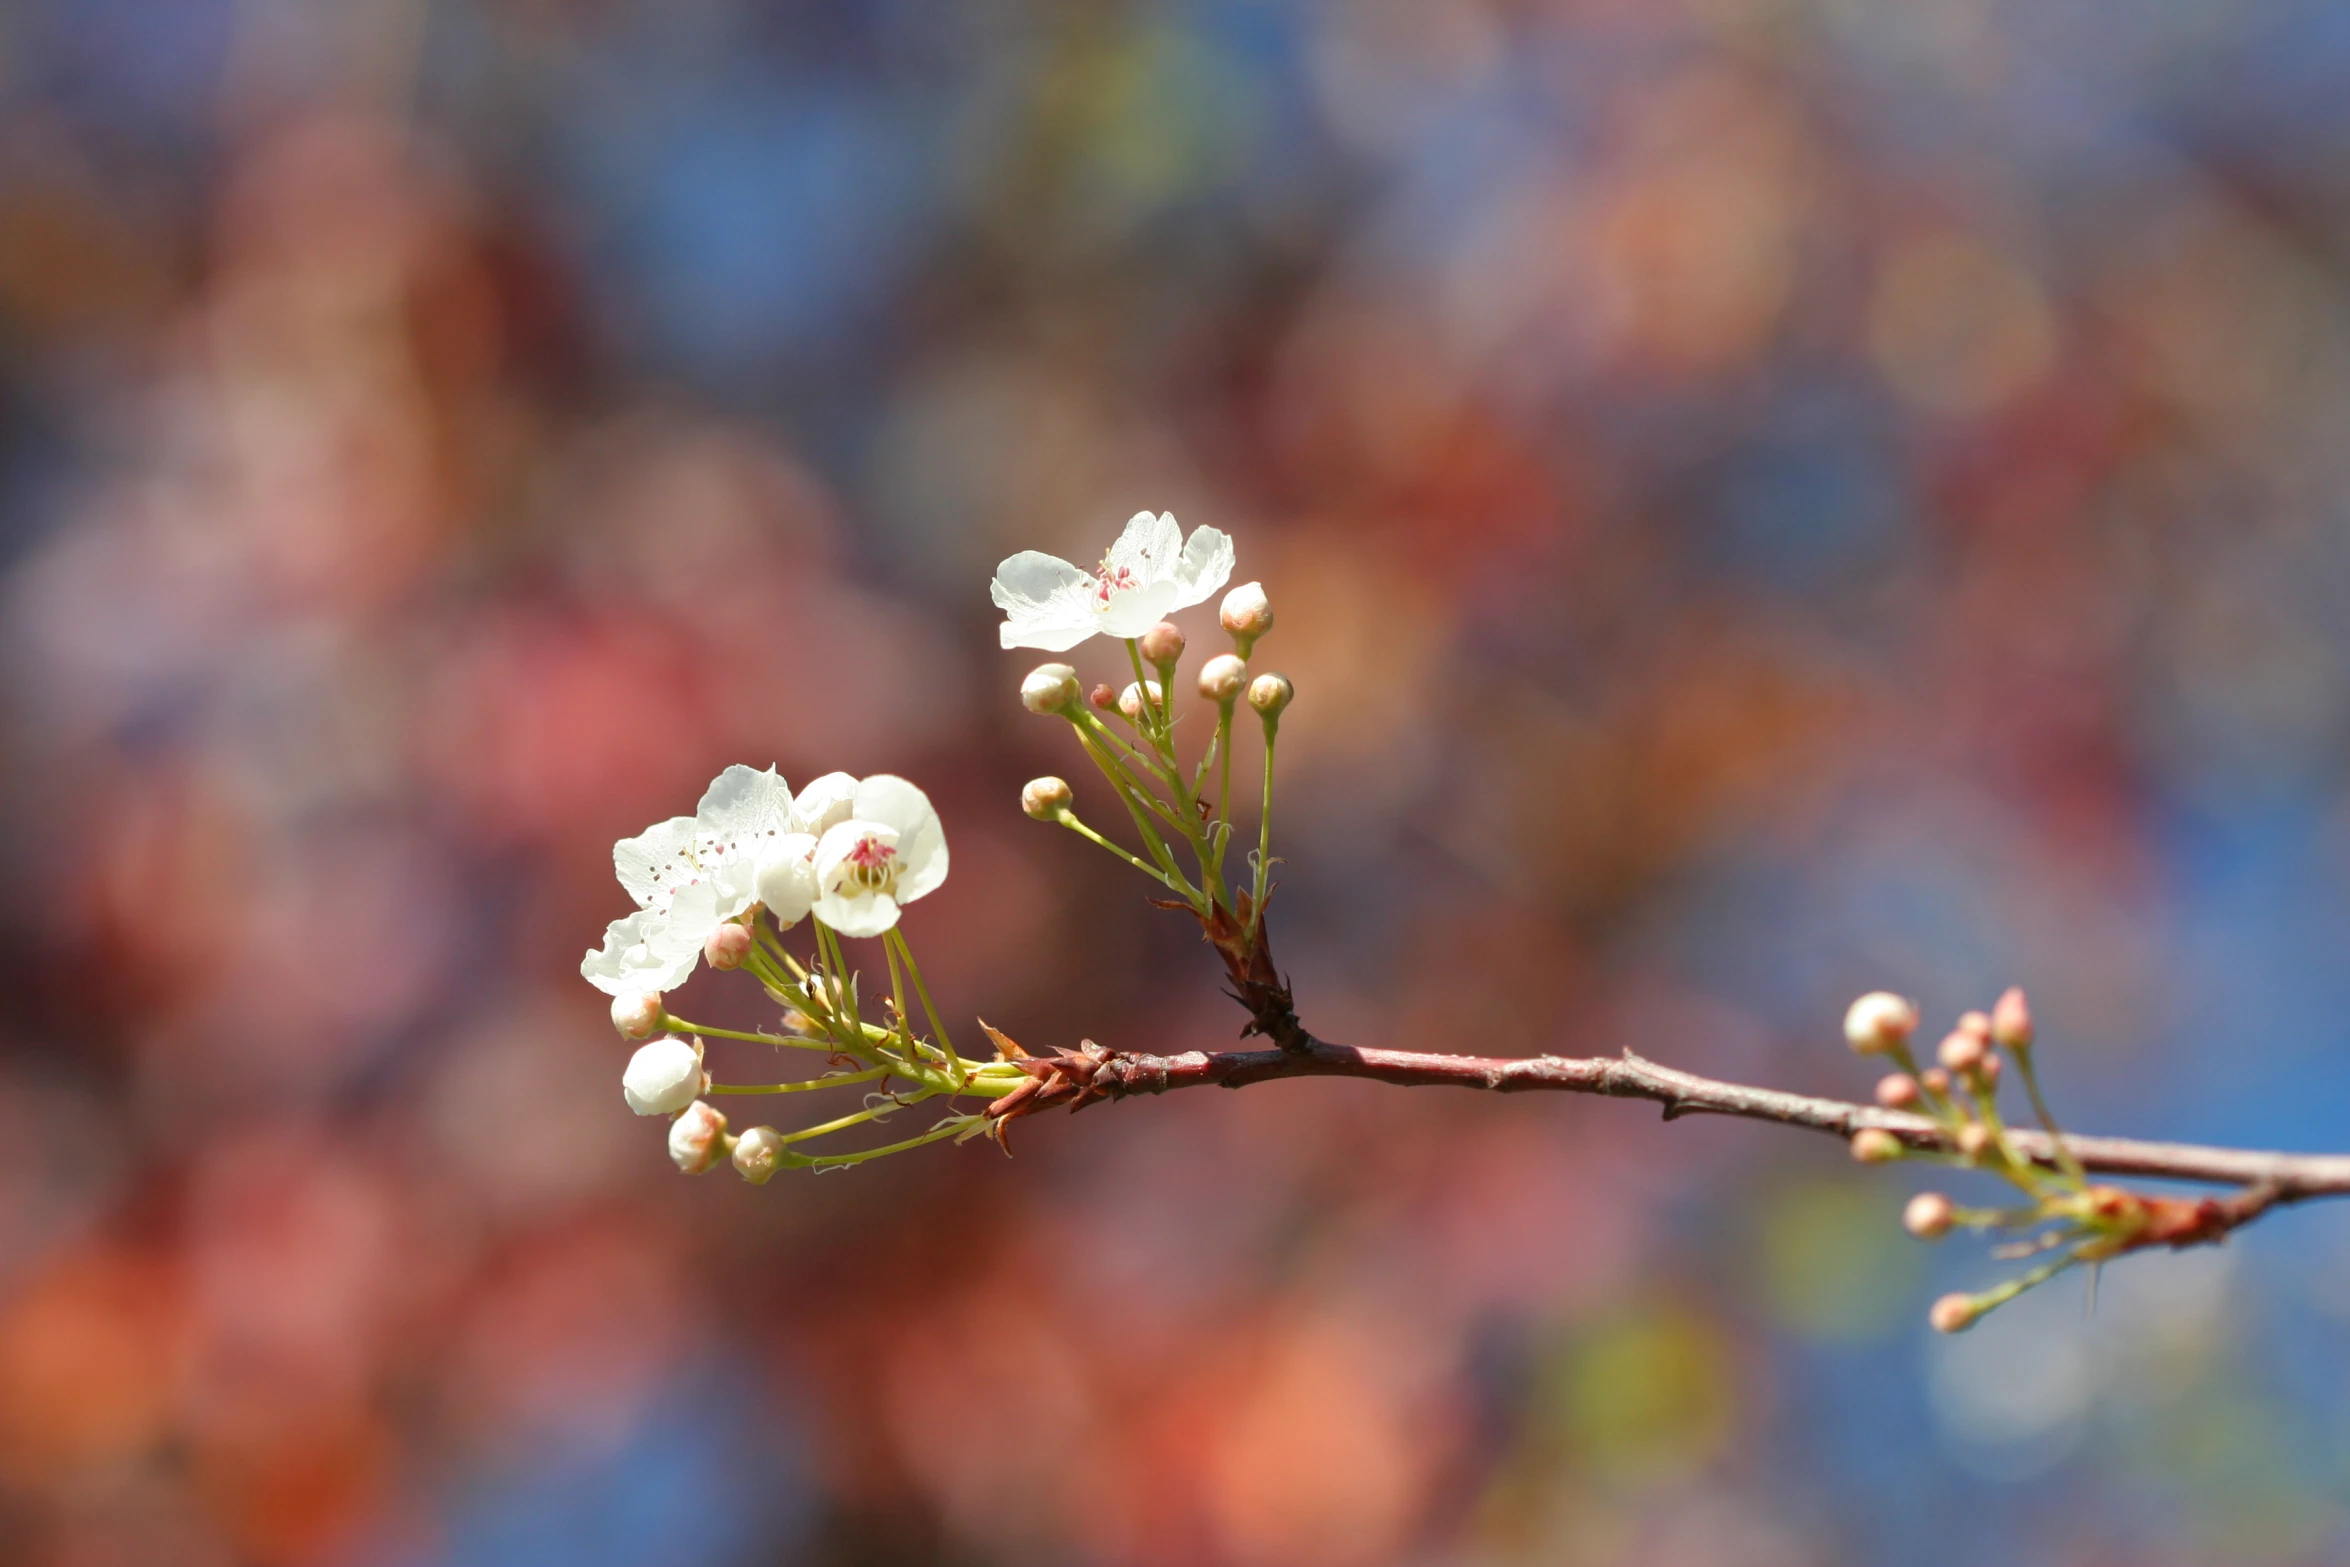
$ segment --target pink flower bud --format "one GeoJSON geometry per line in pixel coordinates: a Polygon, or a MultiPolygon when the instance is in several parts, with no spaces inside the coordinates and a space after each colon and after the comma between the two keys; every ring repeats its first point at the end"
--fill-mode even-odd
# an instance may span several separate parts
{"type": "Polygon", "coordinates": [[[1850,1148],[1852,1156],[1856,1161],[1866,1164],[1886,1163],[1899,1159],[1903,1152],[1902,1144],[1892,1133],[1878,1128],[1868,1128],[1857,1133],[1851,1138],[1850,1148]]]}
{"type": "Polygon", "coordinates": [[[1951,1084],[1950,1074],[1938,1067],[1930,1067],[1919,1074],[1920,1083],[1922,1088],[1938,1096],[1946,1096],[1949,1092],[1951,1084]]]}
{"type": "Polygon", "coordinates": [[[1294,690],[1289,680],[1275,672],[1257,676],[1248,686],[1246,696],[1249,705],[1269,720],[1276,718],[1293,700],[1294,690]]]}
{"type": "Polygon", "coordinates": [[[1162,711],[1164,706],[1164,691],[1159,681],[1152,680],[1147,682],[1130,682],[1120,694],[1118,700],[1118,710],[1130,721],[1139,725],[1145,721],[1146,715],[1162,711]]]}
{"type": "Polygon", "coordinates": [[[1917,1012],[1913,1003],[1890,992],[1879,991],[1863,995],[1850,1005],[1844,1021],[1844,1030],[1850,1048],[1860,1054],[1882,1053],[1904,1047],[1917,1026],[1917,1012]]]}
{"type": "Polygon", "coordinates": [[[2025,993],[2020,987],[2010,987],[1998,1000],[1991,1015],[1990,1028],[1992,1039],[2002,1047],[2017,1052],[2028,1051],[2034,1043],[2035,1028],[2025,993]]]}
{"type": "Polygon", "coordinates": [[[1251,642],[1273,629],[1274,616],[1262,584],[1254,581],[1237,586],[1228,592],[1220,606],[1219,620],[1224,629],[1238,639],[1251,642]]]}
{"type": "Polygon", "coordinates": [[[731,1157],[734,1168],[748,1181],[756,1185],[764,1185],[781,1166],[785,1148],[780,1134],[772,1126],[756,1126],[742,1133],[736,1141],[731,1157]]]}
{"type": "Polygon", "coordinates": [[[1022,809],[1027,816],[1040,821],[1055,820],[1072,806],[1073,792],[1069,784],[1061,778],[1048,776],[1031,780],[1024,786],[1021,797],[1022,809]]]}
{"type": "Polygon", "coordinates": [[[663,1010],[662,998],[658,993],[626,992],[613,997],[610,1011],[613,1024],[623,1039],[648,1039],[658,1026],[663,1010]]]}
{"type": "Polygon", "coordinates": [[[1986,1039],[1962,1027],[1948,1034],[1938,1047],[1937,1058],[1942,1066],[1954,1074],[1965,1074],[1973,1071],[1979,1067],[1987,1052],[1986,1039]]]}
{"type": "Polygon", "coordinates": [[[1092,706],[1099,710],[1106,712],[1115,710],[1117,706],[1117,694],[1108,683],[1097,683],[1090,691],[1088,698],[1092,706]]]}
{"type": "Polygon", "coordinates": [[[1202,698],[1223,705],[1231,704],[1240,694],[1248,679],[1248,669],[1244,660],[1232,654],[1221,654],[1210,659],[1202,666],[1197,687],[1202,698]]]}
{"type": "Polygon", "coordinates": [[[1975,1298],[1960,1294],[1949,1294],[1938,1299],[1930,1309],[1929,1320],[1934,1330],[1947,1334],[1954,1334],[1970,1328],[1982,1316],[1982,1307],[1975,1298]]]}
{"type": "Polygon", "coordinates": [[[1905,1207],[1902,1220],[1903,1226],[1912,1236],[1922,1240],[1936,1240],[1946,1235],[1956,1223],[1955,1208],[1948,1198],[1939,1193],[1928,1192],[1915,1195],[1905,1207]]]}
{"type": "Polygon", "coordinates": [[[739,968],[750,953],[753,943],[753,933],[747,925],[729,920],[715,928],[705,940],[704,959],[714,970],[730,970],[739,968]]]}
{"type": "Polygon", "coordinates": [[[1875,1089],[1876,1102],[1888,1109],[1909,1109],[1919,1102],[1921,1095],[1918,1080],[1904,1073],[1894,1073],[1881,1078],[1875,1089]]]}
{"type": "Polygon", "coordinates": [[[1139,648],[1142,658],[1151,665],[1161,667],[1178,662],[1187,644],[1181,631],[1173,622],[1162,620],[1148,629],[1139,640],[1139,648]]]}
{"type": "Polygon", "coordinates": [[[1959,1130],[1956,1136],[1956,1145],[1960,1154],[1971,1161],[1979,1161],[1992,1149],[1994,1142],[1992,1135],[1987,1128],[1979,1123],[1970,1122],[1959,1130]]]}
{"type": "Polygon", "coordinates": [[[1962,1014],[1956,1026],[1958,1031],[1972,1035],[1988,1044],[1992,1037],[1990,1017],[1984,1012],[1971,1010],[1962,1014]]]}
{"type": "Polygon", "coordinates": [[[1065,713],[1079,701],[1081,690],[1076,671],[1068,664],[1052,663],[1039,666],[1024,677],[1020,694],[1023,705],[1037,714],[1065,713]]]}
{"type": "Polygon", "coordinates": [[[1987,1088],[1994,1086],[1998,1082],[2002,1069],[2002,1061],[1998,1055],[1987,1051],[1975,1071],[1976,1078],[1987,1088]]]}
{"type": "Polygon", "coordinates": [[[690,1175],[703,1173],[714,1166],[723,1151],[723,1135],[727,1124],[724,1116],[702,1100],[697,1099],[671,1123],[668,1138],[668,1150],[673,1161],[682,1172],[690,1175]]]}

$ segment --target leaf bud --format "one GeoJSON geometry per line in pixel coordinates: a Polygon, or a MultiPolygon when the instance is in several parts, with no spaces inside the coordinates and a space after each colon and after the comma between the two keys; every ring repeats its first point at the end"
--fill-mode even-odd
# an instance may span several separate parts
{"type": "Polygon", "coordinates": [[[1991,1015],[1990,1028],[1992,1038],[2001,1047],[2020,1053],[2030,1050],[2035,1040],[2035,1028],[2025,993],[2020,987],[2010,987],[1998,1000],[1991,1015]]]}
{"type": "Polygon", "coordinates": [[[761,1125],[748,1129],[736,1140],[731,1157],[732,1165],[744,1179],[755,1185],[764,1185],[781,1166],[785,1150],[781,1135],[774,1127],[761,1125]]]}
{"type": "Polygon", "coordinates": [[[1185,650],[1186,642],[1182,632],[1172,621],[1162,620],[1145,631],[1139,640],[1139,650],[1143,659],[1154,666],[1163,668],[1177,662],[1185,650]]]}
{"type": "Polygon", "coordinates": [[[610,1013],[613,1024],[622,1038],[638,1040],[649,1038],[658,1026],[663,1010],[662,997],[656,992],[624,992],[613,997],[610,1013]]]}
{"type": "Polygon", "coordinates": [[[1021,796],[1021,805],[1026,816],[1039,821],[1053,821],[1070,808],[1073,798],[1071,786],[1059,777],[1047,776],[1033,779],[1024,786],[1021,796]]]}
{"type": "Polygon", "coordinates": [[[1227,707],[1237,699],[1248,680],[1248,669],[1244,660],[1233,654],[1220,654],[1208,660],[1200,671],[1198,686],[1200,697],[1227,707]]]}
{"type": "Polygon", "coordinates": [[[1962,1332],[1974,1325],[1983,1313],[1983,1307],[1975,1297],[1953,1293],[1939,1298],[1930,1309],[1929,1320],[1934,1330],[1947,1334],[1962,1332]]]}
{"type": "Polygon", "coordinates": [[[702,1064],[702,1049],[698,1039],[691,1044],[673,1036],[652,1041],[635,1051],[623,1075],[624,1099],[638,1115],[671,1115],[683,1110],[705,1090],[708,1080],[702,1064]]]}
{"type": "Polygon", "coordinates": [[[1918,1080],[1905,1073],[1894,1073],[1881,1078],[1875,1089],[1875,1098],[1878,1104],[1890,1109],[1907,1110],[1918,1104],[1921,1096],[1918,1080]]]}
{"type": "Polygon", "coordinates": [[[1040,714],[1065,713],[1078,702],[1081,690],[1076,672],[1072,666],[1058,662],[1038,666],[1023,679],[1020,694],[1023,705],[1032,712],[1040,714]]]}
{"type": "Polygon", "coordinates": [[[1918,1019],[1916,1007],[1912,1002],[1890,992],[1880,991],[1866,994],[1855,1000],[1848,1009],[1844,1022],[1844,1032],[1851,1049],[1860,1054],[1884,1053],[1904,1047],[1916,1029],[1918,1019]]]}
{"type": "Polygon", "coordinates": [[[1163,710],[1165,701],[1163,688],[1157,680],[1144,682],[1130,682],[1119,695],[1117,705],[1121,714],[1138,725],[1144,722],[1147,714],[1163,710]]]}
{"type": "Polygon", "coordinates": [[[713,969],[724,971],[739,968],[748,956],[753,944],[753,933],[748,925],[729,920],[716,927],[705,941],[703,957],[713,969]]]}
{"type": "Polygon", "coordinates": [[[682,1172],[690,1175],[703,1173],[713,1167],[724,1150],[725,1117],[704,1101],[697,1099],[671,1123],[668,1138],[668,1151],[673,1161],[682,1172]]]}
{"type": "Polygon", "coordinates": [[[1866,1164],[1888,1163],[1900,1158],[1903,1151],[1900,1141],[1891,1133],[1879,1128],[1868,1128],[1853,1135],[1850,1145],[1851,1154],[1856,1161],[1866,1164]]]}
{"type": "Polygon", "coordinates": [[[1924,1192],[1913,1197],[1905,1207],[1902,1219],[1903,1229],[1920,1240],[1937,1240],[1948,1234],[1956,1222],[1955,1208],[1949,1199],[1940,1193],[1924,1192]]]}
{"type": "Polygon", "coordinates": [[[1276,673],[1258,675],[1247,687],[1247,700],[1249,705],[1269,720],[1277,718],[1293,699],[1294,691],[1292,684],[1287,678],[1276,673]]]}

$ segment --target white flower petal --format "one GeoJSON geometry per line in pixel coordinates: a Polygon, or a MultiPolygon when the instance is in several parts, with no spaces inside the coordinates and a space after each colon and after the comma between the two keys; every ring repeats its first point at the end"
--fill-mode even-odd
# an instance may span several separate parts
{"type": "Polygon", "coordinates": [[[690,973],[699,949],[680,957],[669,935],[667,917],[648,911],[639,911],[609,924],[602,948],[589,950],[583,957],[580,974],[598,989],[614,996],[636,992],[661,993],[672,989],[690,973]]]}
{"type": "Polygon", "coordinates": [[[1105,556],[1105,567],[1114,577],[1121,568],[1132,573],[1138,584],[1148,584],[1172,576],[1182,549],[1181,529],[1172,513],[1153,514],[1147,511],[1136,514],[1105,556]]]}
{"type": "Polygon", "coordinates": [[[849,816],[857,785],[857,779],[849,773],[838,771],[820,776],[805,787],[793,803],[797,832],[819,835],[849,816]]]}
{"type": "Polygon", "coordinates": [[[948,873],[948,855],[941,822],[923,790],[902,778],[887,774],[871,776],[860,783],[856,799],[856,817],[888,824],[896,830],[898,878],[891,894],[899,905],[913,901],[940,885],[948,873]]]}
{"type": "Polygon", "coordinates": [[[696,818],[679,816],[655,825],[636,837],[618,841],[613,849],[617,878],[640,908],[651,907],[678,860],[689,852],[696,833],[696,818]]]}
{"type": "Polygon", "coordinates": [[[762,772],[738,763],[725,769],[708,787],[697,808],[695,823],[698,832],[725,841],[745,840],[791,829],[793,800],[788,786],[772,766],[762,772]]]}
{"type": "Polygon", "coordinates": [[[879,937],[897,924],[900,912],[897,902],[885,894],[858,891],[853,894],[825,893],[819,896],[814,906],[815,917],[841,935],[856,938],[879,937]]]}
{"type": "Polygon", "coordinates": [[[816,894],[812,856],[818,840],[807,833],[794,833],[780,839],[762,855],[757,878],[758,901],[766,907],[779,929],[789,928],[808,914],[816,894]]]}
{"type": "Polygon", "coordinates": [[[1102,634],[1121,639],[1139,637],[1175,609],[1181,587],[1171,577],[1136,587],[1112,590],[1107,603],[1095,613],[1094,629],[1102,634]]]}
{"type": "Polygon", "coordinates": [[[1194,531],[1184,547],[1174,576],[1179,590],[1171,609],[1180,609],[1201,603],[1218,591],[1230,577],[1235,563],[1235,549],[1229,536],[1212,527],[1202,526],[1194,531]]]}

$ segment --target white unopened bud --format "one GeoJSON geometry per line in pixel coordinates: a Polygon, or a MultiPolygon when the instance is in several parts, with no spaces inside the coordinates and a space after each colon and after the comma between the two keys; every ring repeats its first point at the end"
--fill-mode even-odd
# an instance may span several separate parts
{"type": "Polygon", "coordinates": [[[1146,712],[1145,697],[1147,691],[1148,711],[1155,712],[1162,710],[1164,705],[1164,691],[1159,681],[1152,680],[1145,682],[1134,682],[1127,685],[1118,698],[1118,709],[1127,719],[1138,724],[1142,723],[1146,712]]]}
{"type": "Polygon", "coordinates": [[[650,1037],[657,1027],[663,1012],[662,997],[657,993],[625,992],[614,997],[610,1008],[612,1023],[624,1039],[643,1039],[650,1037]]]}
{"type": "Polygon", "coordinates": [[[1067,664],[1052,663],[1038,666],[1024,678],[1021,688],[1021,701],[1030,711],[1041,714],[1062,713],[1075,706],[1082,695],[1076,671],[1067,664]]]}
{"type": "Polygon", "coordinates": [[[1237,700],[1248,679],[1248,667],[1244,660],[1232,654],[1220,654],[1208,660],[1199,673],[1198,690],[1202,698],[1224,706],[1237,700]]]}
{"type": "Polygon", "coordinates": [[[1054,820],[1071,806],[1073,795],[1070,785],[1062,778],[1047,776],[1033,779],[1024,786],[1021,797],[1022,809],[1027,816],[1040,821],[1054,820]]]}
{"type": "Polygon", "coordinates": [[[1844,1022],[1845,1035],[1851,1048],[1861,1054],[1883,1053],[1904,1047],[1914,1032],[1918,1021],[1916,1008],[1910,1001],[1889,992],[1878,991],[1861,996],[1848,1009],[1844,1022]]]}
{"type": "Polygon", "coordinates": [[[631,1109],[639,1115],[670,1115],[682,1110],[699,1096],[707,1086],[699,1040],[689,1043],[673,1036],[652,1041],[635,1052],[625,1070],[623,1080],[624,1096],[631,1109]]]}
{"type": "Polygon", "coordinates": [[[1249,705],[1269,720],[1275,718],[1293,701],[1294,689],[1287,678],[1276,673],[1258,675],[1248,686],[1246,695],[1249,705]]]}
{"type": "Polygon", "coordinates": [[[1238,640],[1246,644],[1269,632],[1274,626],[1274,615],[1261,583],[1252,581],[1235,587],[1222,600],[1219,615],[1220,625],[1238,640]]]}
{"type": "Polygon", "coordinates": [[[781,1166],[785,1149],[781,1134],[772,1126],[756,1126],[741,1134],[735,1144],[731,1157],[734,1168],[750,1183],[764,1185],[781,1166]]]}
{"type": "Polygon", "coordinates": [[[753,933],[747,925],[730,921],[715,928],[705,942],[704,959],[714,970],[732,970],[740,967],[747,957],[753,945],[753,933]]]}
{"type": "Polygon", "coordinates": [[[1905,1207],[1902,1220],[1903,1226],[1912,1236],[1924,1240],[1934,1240],[1944,1237],[1953,1227],[1956,1220],[1955,1207],[1948,1198],[1940,1193],[1926,1192],[1914,1196],[1905,1207]]]}
{"type": "Polygon", "coordinates": [[[1173,622],[1164,620],[1155,624],[1142,635],[1138,644],[1141,657],[1150,664],[1161,667],[1177,662],[1185,650],[1186,642],[1182,632],[1173,622]]]}
{"type": "Polygon", "coordinates": [[[723,1138],[727,1123],[725,1117],[704,1101],[697,1099],[671,1123],[668,1138],[668,1150],[673,1161],[682,1172],[690,1175],[703,1173],[714,1166],[723,1151],[723,1138]]]}

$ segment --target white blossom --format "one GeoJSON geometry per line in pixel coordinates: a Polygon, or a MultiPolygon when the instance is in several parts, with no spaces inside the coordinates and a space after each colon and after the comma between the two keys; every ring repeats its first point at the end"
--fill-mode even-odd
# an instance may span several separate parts
{"type": "Polygon", "coordinates": [[[901,906],[928,893],[945,880],[949,861],[942,827],[926,795],[914,785],[893,775],[875,775],[858,782],[850,816],[824,832],[813,855],[816,918],[843,935],[854,937],[879,936],[897,923],[901,906]]]}
{"type": "Polygon", "coordinates": [[[1121,638],[1138,637],[1172,612],[1203,602],[1224,585],[1234,566],[1234,549],[1228,536],[1213,527],[1199,527],[1186,542],[1172,513],[1137,513],[1094,571],[1089,572],[1065,560],[1036,551],[1018,553],[1001,562],[991,587],[992,600],[1008,617],[1000,629],[1000,645],[1062,652],[1097,634],[1121,638]]]}
{"type": "Polygon", "coordinates": [[[847,772],[838,771],[820,776],[804,788],[794,801],[798,832],[818,836],[847,817],[859,781],[847,772]]]}
{"type": "Polygon", "coordinates": [[[635,1052],[623,1074],[624,1099],[637,1115],[667,1115],[682,1111],[704,1091],[708,1084],[699,1041],[690,1044],[672,1035],[648,1043],[635,1052]]]}
{"type": "Polygon", "coordinates": [[[758,901],[765,906],[779,929],[788,929],[808,914],[816,898],[813,856],[819,839],[805,831],[785,835],[762,863],[756,886],[758,901]]]}
{"type": "MultiPolygon", "coordinates": [[[[691,974],[711,934],[760,899],[761,875],[777,863],[806,858],[810,845],[793,841],[812,832],[785,782],[772,767],[761,772],[740,764],[726,768],[707,788],[693,817],[676,816],[614,846],[615,871],[639,910],[608,927],[603,950],[586,954],[581,975],[606,992],[671,990],[691,974]]],[[[854,783],[845,773],[819,778],[799,797],[821,816],[839,817],[854,783]]],[[[780,922],[787,925],[806,911],[804,906],[780,922]]]]}

